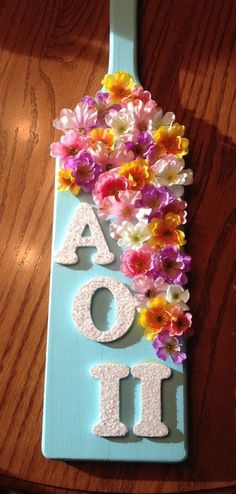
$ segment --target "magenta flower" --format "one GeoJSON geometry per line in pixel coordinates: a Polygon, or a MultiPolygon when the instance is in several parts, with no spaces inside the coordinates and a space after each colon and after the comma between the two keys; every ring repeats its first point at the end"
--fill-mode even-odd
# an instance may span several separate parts
{"type": "Polygon", "coordinates": [[[188,279],[185,273],[190,270],[191,256],[181,253],[177,247],[171,246],[166,246],[159,252],[154,255],[154,270],[153,268],[154,279],[160,276],[164,278],[168,283],[175,284],[185,285],[187,283],[188,279]]]}
{"type": "Polygon", "coordinates": [[[152,257],[149,251],[142,249],[137,250],[129,249],[121,256],[121,270],[128,278],[132,278],[138,275],[145,274],[151,271],[153,264],[152,257]]]}
{"type": "Polygon", "coordinates": [[[125,144],[128,150],[132,151],[135,155],[136,157],[140,157],[145,158],[153,145],[153,139],[151,135],[147,132],[143,131],[140,131],[137,136],[135,142],[129,141],[128,140],[125,144]]]}
{"type": "Polygon", "coordinates": [[[97,181],[95,187],[93,191],[93,199],[97,204],[101,204],[104,198],[110,196],[117,196],[120,191],[128,190],[129,185],[129,181],[124,177],[113,172],[105,172],[100,175],[97,181]]]}
{"type": "Polygon", "coordinates": [[[99,175],[101,170],[100,166],[96,164],[92,157],[90,153],[86,151],[82,151],[74,158],[69,158],[66,163],[68,168],[72,169],[72,175],[74,178],[77,185],[81,186],[84,191],[89,192],[92,190],[99,175]]]}
{"type": "Polygon", "coordinates": [[[167,205],[172,199],[174,197],[169,188],[164,186],[158,188],[154,185],[148,183],[141,191],[141,198],[136,201],[136,207],[148,208],[152,209],[151,214],[147,217],[150,221],[153,217],[160,216],[162,208],[167,205]]]}
{"type": "Polygon", "coordinates": [[[90,144],[90,138],[82,134],[77,133],[71,130],[61,137],[60,142],[55,142],[51,144],[50,149],[50,154],[52,157],[59,158],[62,165],[66,160],[67,158],[75,156],[83,149],[86,149],[90,144]]]}
{"type": "Polygon", "coordinates": [[[157,356],[161,359],[165,361],[170,356],[175,364],[181,364],[183,360],[187,358],[186,354],[180,351],[180,345],[178,339],[169,335],[168,330],[163,331],[157,335],[153,341],[153,346],[155,349],[157,356]]]}

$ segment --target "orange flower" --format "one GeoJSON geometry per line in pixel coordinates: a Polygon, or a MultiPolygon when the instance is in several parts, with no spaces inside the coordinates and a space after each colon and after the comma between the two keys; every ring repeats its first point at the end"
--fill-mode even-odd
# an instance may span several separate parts
{"type": "Polygon", "coordinates": [[[57,190],[60,191],[65,191],[69,190],[71,191],[73,195],[78,195],[80,190],[80,186],[75,183],[75,180],[70,169],[60,169],[57,176],[58,184],[57,190]]]}
{"type": "Polygon", "coordinates": [[[184,135],[185,127],[176,123],[170,127],[160,126],[159,129],[153,132],[153,137],[155,144],[156,142],[156,147],[153,153],[156,160],[167,154],[171,154],[175,155],[180,158],[181,158],[188,153],[189,139],[182,137],[184,135]]]}
{"type": "Polygon", "coordinates": [[[92,129],[89,133],[92,139],[93,143],[100,142],[101,142],[108,146],[112,146],[114,142],[115,138],[115,136],[114,132],[110,129],[98,128],[92,129]]]}
{"type": "Polygon", "coordinates": [[[130,184],[130,190],[139,190],[145,186],[145,184],[149,182],[153,177],[153,173],[151,172],[147,161],[141,158],[136,158],[136,159],[127,163],[122,164],[119,170],[119,174],[125,176],[129,180],[130,184]]]}
{"type": "Polygon", "coordinates": [[[134,80],[130,74],[126,72],[118,71],[113,74],[106,74],[101,82],[103,86],[110,94],[113,102],[119,103],[122,99],[122,98],[130,96],[136,84],[134,80]]]}
{"type": "Polygon", "coordinates": [[[169,311],[170,304],[161,296],[157,296],[151,300],[147,308],[143,308],[140,313],[139,320],[140,324],[145,328],[145,335],[147,339],[152,340],[155,336],[157,334],[161,332],[163,328],[169,326],[171,322],[171,315],[169,311]]]}
{"type": "Polygon", "coordinates": [[[185,238],[184,232],[176,228],[181,224],[181,218],[180,216],[170,212],[171,213],[167,213],[163,219],[157,218],[153,218],[149,226],[149,231],[153,234],[149,242],[150,244],[159,247],[157,248],[167,245],[173,245],[180,246],[186,243],[185,238]]]}

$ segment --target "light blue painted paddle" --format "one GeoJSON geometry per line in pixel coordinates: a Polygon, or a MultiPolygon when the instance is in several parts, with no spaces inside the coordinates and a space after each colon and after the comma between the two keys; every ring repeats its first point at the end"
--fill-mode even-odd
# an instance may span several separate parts
{"type": "MultiPolygon", "coordinates": [[[[128,435],[121,437],[99,437],[92,432],[93,427],[99,420],[99,397],[100,383],[90,375],[91,366],[106,362],[122,363],[131,368],[140,363],[160,363],[156,357],[151,344],[143,336],[143,331],[135,321],[125,336],[111,343],[99,343],[85,337],[76,328],[72,318],[72,305],[75,295],[84,284],[96,277],[109,277],[127,284],[127,278],[121,273],[119,256],[121,252],[114,240],[110,238],[107,221],[100,224],[109,247],[116,257],[114,263],[103,266],[94,263],[93,256],[95,249],[86,248],[79,248],[80,263],[73,265],[62,265],[54,262],[54,256],[61,246],[72,217],[82,201],[92,204],[91,195],[82,194],[80,199],[67,192],[58,192],[55,188],[54,220],[48,330],[43,425],[42,451],[45,457],[54,459],[139,461],[158,462],[181,462],[186,456],[186,433],[185,398],[186,391],[185,372],[182,365],[175,365],[169,358],[166,363],[172,370],[172,377],[164,380],[162,386],[162,420],[171,432],[165,437],[140,437],[134,434],[133,426],[139,422],[141,417],[141,388],[139,380],[131,376],[121,380],[120,389],[120,418],[128,429],[128,435]]],[[[111,0],[109,73],[119,70],[128,71],[137,79],[136,56],[136,0],[111,0]]],[[[107,294],[101,293],[93,305],[93,316],[95,324],[104,329],[113,325],[115,317],[114,312],[114,305],[107,294]]]]}
{"type": "Polygon", "coordinates": [[[109,58],[108,73],[113,73],[119,70],[130,73],[139,84],[137,72],[137,0],[110,0],[110,27],[109,50],[109,58]]]}

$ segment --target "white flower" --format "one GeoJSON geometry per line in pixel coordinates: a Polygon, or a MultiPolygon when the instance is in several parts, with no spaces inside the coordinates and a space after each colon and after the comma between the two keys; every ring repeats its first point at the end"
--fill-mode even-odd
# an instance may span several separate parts
{"type": "Polygon", "coordinates": [[[119,230],[119,235],[121,235],[120,239],[118,241],[118,245],[127,248],[139,249],[147,239],[151,236],[146,223],[142,222],[140,222],[135,225],[134,224],[130,222],[126,222],[125,226],[124,224],[122,230],[119,230]]]}
{"type": "Polygon", "coordinates": [[[178,305],[179,306],[184,310],[189,310],[189,308],[186,304],[186,303],[189,299],[189,291],[184,289],[182,286],[178,285],[170,285],[167,290],[166,295],[166,300],[172,304],[178,305]]]}
{"type": "Polygon", "coordinates": [[[158,129],[161,126],[169,127],[174,123],[175,119],[175,114],[172,112],[168,112],[163,115],[163,110],[160,108],[158,108],[158,109],[152,120],[149,125],[149,129],[150,131],[154,131],[158,129]]]}
{"type": "Polygon", "coordinates": [[[105,120],[108,127],[111,127],[114,132],[117,136],[119,136],[125,133],[130,129],[131,121],[130,117],[127,112],[124,108],[119,111],[114,110],[112,110],[106,115],[105,120]]]}
{"type": "Polygon", "coordinates": [[[128,225],[133,224],[127,221],[123,221],[121,222],[117,221],[112,223],[111,223],[109,227],[110,236],[116,240],[120,239],[122,236],[128,225]]]}
{"type": "Polygon", "coordinates": [[[192,183],[193,179],[193,173],[191,169],[184,169],[185,164],[183,159],[177,157],[173,155],[169,155],[164,158],[158,160],[151,168],[155,175],[155,180],[158,185],[166,185],[170,186],[179,185],[188,185],[192,183]]]}
{"type": "MultiPolygon", "coordinates": [[[[148,223],[148,216],[151,214],[152,210],[151,208],[140,208],[138,212],[137,214],[136,212],[136,219],[145,223],[148,223]]],[[[140,195],[141,197],[141,194],[140,195]]]]}

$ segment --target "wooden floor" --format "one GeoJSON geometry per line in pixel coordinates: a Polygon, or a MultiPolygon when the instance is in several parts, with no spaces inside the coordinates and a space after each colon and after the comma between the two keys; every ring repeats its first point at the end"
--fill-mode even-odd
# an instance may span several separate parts
{"type": "Polygon", "coordinates": [[[50,462],[43,458],[40,451],[42,406],[53,204],[54,162],[49,156],[49,144],[55,137],[51,123],[62,107],[73,108],[84,94],[94,94],[107,70],[108,54],[108,0],[3,0],[0,4],[1,93],[1,136],[0,143],[1,178],[0,182],[1,254],[0,294],[1,306],[0,381],[0,485],[5,488],[39,492],[55,492],[56,487],[83,492],[137,493],[210,492],[234,492],[235,476],[233,429],[233,387],[236,344],[232,337],[236,324],[234,266],[236,238],[235,231],[235,198],[236,183],[233,118],[235,114],[234,86],[235,64],[234,24],[236,1],[225,0],[141,0],[139,7],[139,75],[144,86],[165,110],[175,111],[178,121],[185,124],[192,147],[186,163],[194,170],[195,181],[187,197],[189,203],[188,252],[194,257],[190,286],[195,335],[189,344],[189,420],[190,454],[188,461],[178,465],[83,463],[50,462]]]}

